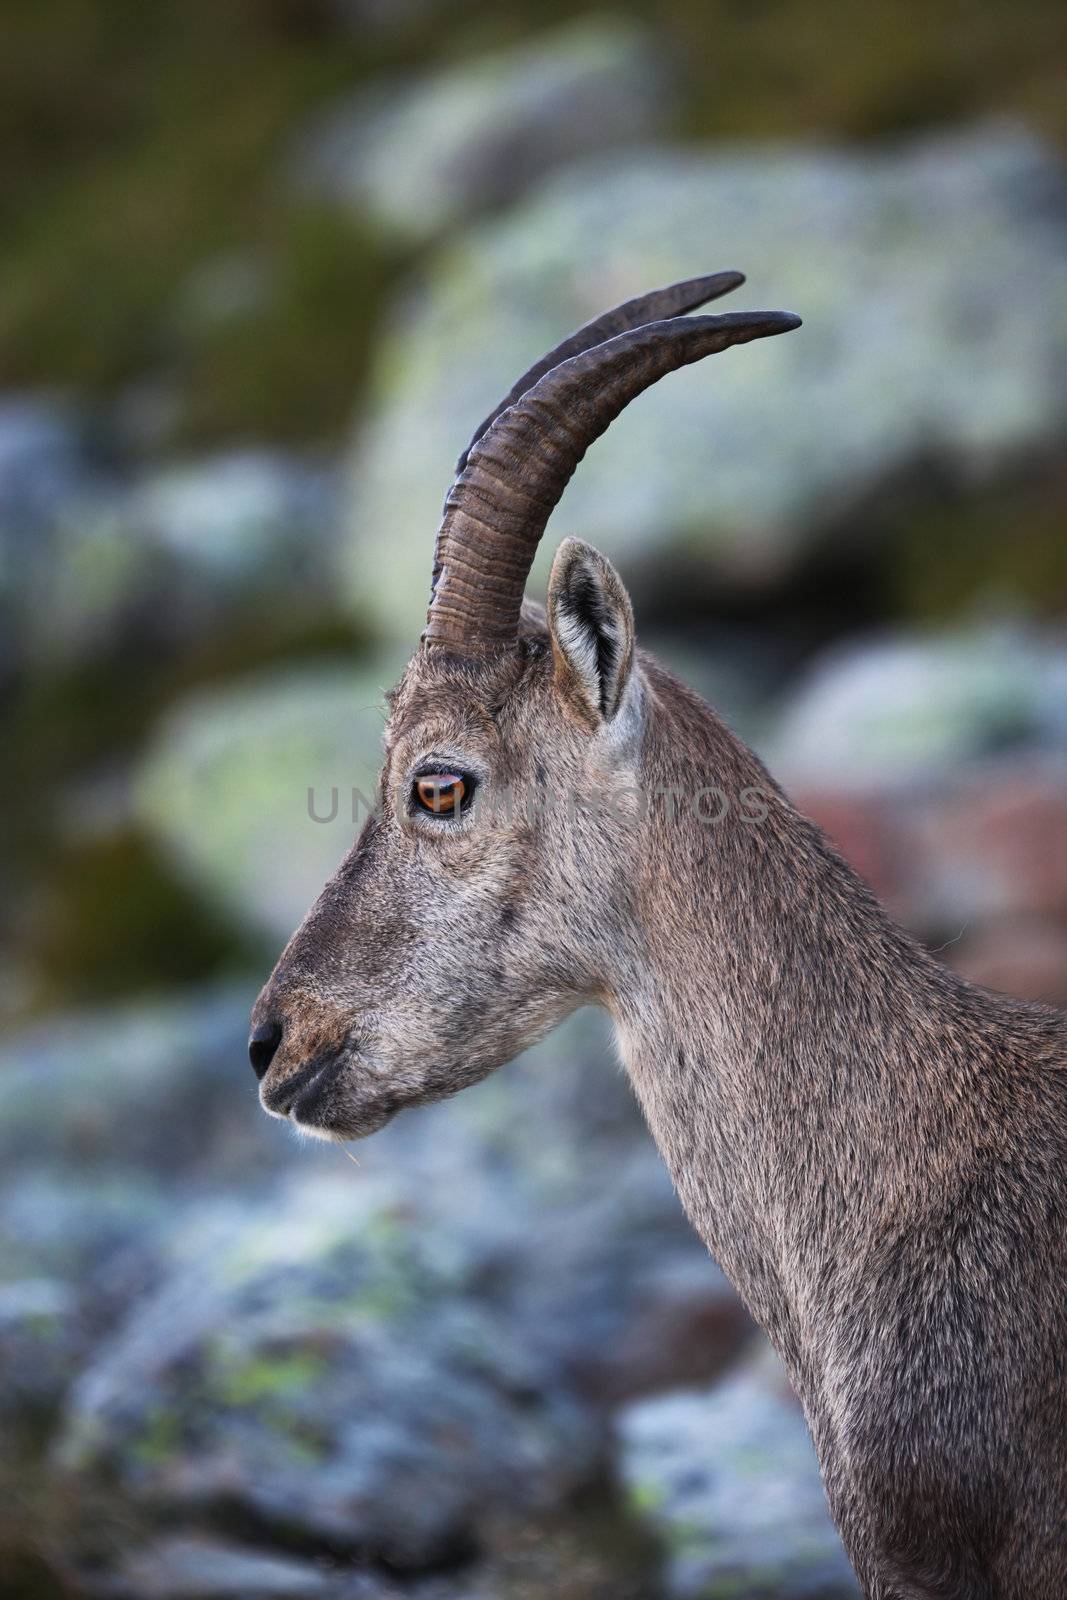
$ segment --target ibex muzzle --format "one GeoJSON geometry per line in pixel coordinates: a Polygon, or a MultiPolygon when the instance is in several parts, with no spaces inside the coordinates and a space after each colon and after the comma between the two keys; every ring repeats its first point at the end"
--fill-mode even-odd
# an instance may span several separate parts
{"type": "Polygon", "coordinates": [[[636,648],[630,601],[613,567],[589,545],[567,539],[554,558],[546,612],[524,602],[523,589],[543,527],[585,449],[641,390],[688,361],[799,325],[788,313],[681,316],[742,280],[729,272],[631,300],[574,335],[520,379],[462,456],[437,539],[427,630],[391,700],[376,813],[286,949],[255,1008],[250,1049],[265,1109],[325,1138],[373,1133],[399,1109],[449,1095],[503,1064],[581,1004],[600,1003],[612,1015],[627,1068],[689,1216],[781,1353],[807,1411],[832,1510],[869,1600],[1052,1600],[1067,1593],[1067,1018],[965,984],[893,924],[868,890],[707,705],[636,648]]]}

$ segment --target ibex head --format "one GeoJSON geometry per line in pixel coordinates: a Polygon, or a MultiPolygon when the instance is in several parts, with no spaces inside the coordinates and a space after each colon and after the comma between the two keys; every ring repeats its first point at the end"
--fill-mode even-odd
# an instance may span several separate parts
{"type": "Polygon", "coordinates": [[[742,282],[740,273],[693,280],[634,300],[584,327],[525,374],[480,428],[461,459],[437,537],[429,614],[421,642],[391,700],[376,813],[291,940],[255,1006],[250,1051],[265,1109],[321,1136],[348,1138],[376,1131],[400,1108],[450,1095],[507,1061],[582,1003],[610,1003],[631,976],[642,932],[633,904],[641,844],[639,808],[619,801],[642,788],[642,746],[657,696],[636,653],[629,596],[611,564],[588,544],[566,539],[553,562],[546,611],[523,603],[525,582],[547,520],[584,452],[633,398],[668,372],[733,345],[792,329],[800,319],[779,312],[690,317],[681,315],[742,282]]]}

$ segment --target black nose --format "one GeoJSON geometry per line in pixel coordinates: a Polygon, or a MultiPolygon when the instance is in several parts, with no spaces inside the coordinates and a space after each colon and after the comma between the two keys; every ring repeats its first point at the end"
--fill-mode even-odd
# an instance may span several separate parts
{"type": "Polygon", "coordinates": [[[257,1079],[262,1079],[268,1070],[283,1036],[283,1026],[275,1020],[269,1020],[257,1025],[252,1031],[249,1041],[249,1057],[257,1079]]]}

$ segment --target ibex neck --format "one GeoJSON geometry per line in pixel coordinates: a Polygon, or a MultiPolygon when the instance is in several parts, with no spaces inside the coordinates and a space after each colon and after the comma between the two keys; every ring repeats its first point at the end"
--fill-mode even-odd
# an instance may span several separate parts
{"type": "Polygon", "coordinates": [[[894,1226],[921,1213],[936,1169],[943,1183],[964,1123],[980,1113],[967,1040],[985,998],[939,965],[897,927],[814,826],[795,811],[753,756],[695,696],[649,668],[652,691],[644,779],[650,789],[680,789],[685,797],[713,785],[727,795],[727,812],[716,825],[699,822],[684,803],[672,823],[657,816],[648,830],[639,916],[644,966],[613,1002],[625,1059],[652,1129],[692,1222],[788,1356],[810,1301],[848,1296],[843,1280],[891,1218],[894,1226]],[[739,798],[754,787],[766,798],[766,816],[753,821],[754,805],[739,798]]]}

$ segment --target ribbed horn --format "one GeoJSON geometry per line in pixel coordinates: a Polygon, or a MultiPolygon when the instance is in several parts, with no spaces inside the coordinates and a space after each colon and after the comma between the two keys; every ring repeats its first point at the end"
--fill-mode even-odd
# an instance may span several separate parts
{"type": "Polygon", "coordinates": [[[787,312],[755,312],[659,320],[624,333],[558,363],[494,422],[470,452],[465,468],[451,487],[435,548],[435,581],[422,642],[467,657],[485,657],[515,645],[526,580],[547,521],[584,453],[634,397],[670,372],[728,347],[798,328],[801,318],[787,312]]]}
{"type": "Polygon", "coordinates": [[[726,294],[744,283],[744,273],[728,270],[672,284],[626,301],[585,324],[563,340],[523,374],[492,412],[487,415],[476,429],[456,465],[456,476],[464,470],[472,448],[502,413],[513,405],[544,375],[565,360],[627,331],[653,322],[680,316],[726,294]]]}

